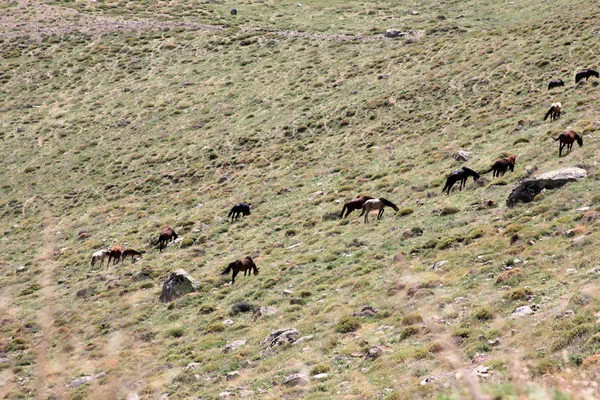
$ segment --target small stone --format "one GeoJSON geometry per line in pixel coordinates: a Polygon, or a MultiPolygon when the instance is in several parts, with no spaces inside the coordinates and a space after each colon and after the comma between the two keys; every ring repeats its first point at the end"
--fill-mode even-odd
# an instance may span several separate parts
{"type": "Polygon", "coordinates": [[[364,354],[362,353],[358,353],[354,352],[356,353],[351,353],[351,357],[356,358],[360,358],[364,357],[364,354]]]}
{"type": "Polygon", "coordinates": [[[437,262],[432,265],[429,269],[435,271],[439,269],[448,262],[447,260],[444,260],[437,262]]]}
{"type": "Polygon", "coordinates": [[[255,392],[251,390],[241,390],[239,393],[239,397],[242,398],[249,398],[254,396],[255,394],[255,392]]]}
{"type": "Polygon", "coordinates": [[[226,320],[222,322],[227,326],[231,326],[234,325],[234,321],[229,319],[226,320]]]}
{"type": "Polygon", "coordinates": [[[411,15],[418,15],[421,14],[417,11],[413,11],[415,10],[411,11],[411,15]]]}
{"type": "Polygon", "coordinates": [[[304,336],[296,340],[293,344],[296,345],[303,342],[310,340],[312,340],[314,337],[314,335],[306,335],[308,336],[304,336]]]}
{"type": "Polygon", "coordinates": [[[384,354],[384,350],[381,347],[377,346],[372,346],[368,351],[365,358],[369,360],[374,360],[380,357],[384,354]]]}
{"type": "Polygon", "coordinates": [[[393,328],[393,326],[387,325],[383,325],[385,326],[381,326],[376,330],[379,331],[383,331],[388,330],[393,328]]]}
{"type": "Polygon", "coordinates": [[[1,364],[5,364],[9,363],[9,359],[7,358],[0,358],[0,366],[1,364]]]}
{"type": "Polygon", "coordinates": [[[316,381],[325,380],[328,378],[328,374],[326,373],[322,373],[320,374],[314,375],[312,378],[312,380],[318,380],[316,381]]]}
{"type": "Polygon", "coordinates": [[[395,29],[389,29],[385,32],[384,36],[388,38],[395,38],[405,36],[405,33],[399,30],[395,29]]]}
{"type": "Polygon", "coordinates": [[[500,343],[500,339],[499,338],[495,338],[497,339],[488,340],[488,344],[491,346],[495,346],[499,344],[500,343]]]}
{"type": "Polygon", "coordinates": [[[293,328],[284,328],[271,332],[271,334],[260,342],[261,346],[266,344],[267,349],[281,346],[287,343],[293,343],[297,340],[300,335],[299,331],[293,328]]]}
{"type": "Polygon", "coordinates": [[[533,240],[529,240],[527,243],[528,245],[533,246],[536,242],[533,240]]]}
{"type": "Polygon", "coordinates": [[[486,378],[490,376],[490,372],[488,368],[482,365],[481,365],[477,367],[472,371],[472,374],[477,376],[486,378]]]}
{"type": "Polygon", "coordinates": [[[577,273],[577,270],[574,268],[569,268],[565,270],[565,274],[569,275],[573,275],[577,273]]]}
{"type": "Polygon", "coordinates": [[[471,152],[468,152],[463,150],[459,150],[454,156],[454,158],[456,161],[460,161],[464,162],[468,161],[469,158],[471,154],[471,152]]]}
{"type": "Polygon", "coordinates": [[[96,375],[84,376],[76,379],[68,383],[66,386],[72,388],[76,388],[82,385],[91,381],[100,379],[106,375],[105,371],[96,375]]]}
{"type": "Polygon", "coordinates": [[[589,206],[586,206],[579,208],[575,211],[581,212],[585,212],[590,210],[590,207],[589,206]]]}
{"type": "Polygon", "coordinates": [[[287,297],[288,296],[290,296],[294,293],[290,290],[284,290],[283,293],[283,295],[287,297]]]}
{"type": "Polygon", "coordinates": [[[242,369],[249,369],[254,367],[255,365],[252,361],[248,360],[245,360],[242,364],[242,369]]]}
{"type": "Polygon", "coordinates": [[[16,268],[16,273],[22,273],[26,271],[28,269],[24,266],[20,266],[16,268]]]}
{"type": "Polygon", "coordinates": [[[230,392],[222,392],[218,394],[219,398],[228,398],[234,396],[234,394],[230,392]]]}
{"type": "Polygon", "coordinates": [[[226,345],[221,351],[222,353],[226,353],[232,350],[235,350],[240,347],[246,344],[246,340],[238,340],[226,345]]]}
{"type": "Polygon", "coordinates": [[[453,300],[453,301],[455,304],[459,304],[468,303],[470,300],[468,298],[464,297],[458,297],[453,300]]]}
{"type": "Polygon", "coordinates": [[[299,374],[294,374],[287,376],[282,382],[282,384],[287,386],[290,387],[299,386],[303,386],[307,384],[308,380],[301,375],[299,374]]]}
{"type": "Polygon", "coordinates": [[[511,318],[515,318],[527,315],[533,314],[534,312],[532,308],[528,306],[523,306],[516,308],[510,315],[511,318]]]}
{"type": "Polygon", "coordinates": [[[226,376],[226,380],[229,381],[234,380],[240,377],[241,376],[239,372],[237,371],[230,371],[232,372],[228,372],[226,376]]]}
{"type": "Polygon", "coordinates": [[[190,362],[185,368],[185,370],[195,370],[201,367],[201,363],[195,362],[190,362]]]}
{"type": "Polygon", "coordinates": [[[567,310],[557,315],[556,314],[555,319],[569,318],[574,316],[575,314],[573,310],[567,310]]]}

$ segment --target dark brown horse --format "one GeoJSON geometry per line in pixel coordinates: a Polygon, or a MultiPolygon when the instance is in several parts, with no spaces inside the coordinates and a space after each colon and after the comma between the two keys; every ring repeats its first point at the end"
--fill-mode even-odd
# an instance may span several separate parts
{"type": "Polygon", "coordinates": [[[583,70],[577,73],[575,78],[575,82],[577,83],[581,80],[585,78],[586,82],[587,81],[589,77],[595,77],[599,79],[600,75],[597,71],[590,69],[583,69],[583,70]]]}
{"type": "Polygon", "coordinates": [[[363,207],[364,203],[368,200],[374,199],[374,197],[367,195],[363,195],[359,197],[351,200],[345,203],[340,214],[340,218],[346,218],[352,211],[360,209],[363,207]],[[345,216],[344,214],[345,211],[345,216]]]}
{"type": "Polygon", "coordinates": [[[514,172],[514,168],[516,161],[516,156],[510,156],[512,157],[500,159],[495,162],[494,163],[489,170],[482,172],[482,174],[486,174],[493,171],[493,177],[499,176],[503,176],[508,168],[512,172],[514,172]]]}
{"type": "Polygon", "coordinates": [[[107,265],[110,265],[111,259],[113,260],[113,264],[117,264],[120,260],[123,249],[121,245],[120,244],[114,246],[109,250],[109,254],[108,258],[107,265]]]}
{"type": "Polygon", "coordinates": [[[562,87],[565,85],[563,81],[561,79],[557,79],[555,80],[551,80],[548,85],[548,90],[550,90],[553,88],[558,87],[562,87]]]}
{"type": "Polygon", "coordinates": [[[556,141],[560,141],[559,152],[559,158],[562,154],[562,150],[566,147],[569,153],[572,149],[573,143],[576,141],[581,148],[583,145],[583,140],[580,135],[573,131],[567,131],[569,132],[564,132],[560,134],[557,138],[551,138],[556,141]]]}
{"type": "Polygon", "coordinates": [[[249,277],[252,269],[255,275],[259,275],[259,270],[250,256],[247,256],[243,258],[230,263],[227,268],[220,273],[223,275],[227,274],[232,270],[232,279],[231,284],[233,284],[237,275],[240,271],[244,271],[244,277],[247,271],[249,277]]]}
{"type": "Polygon", "coordinates": [[[546,114],[544,118],[544,122],[549,116],[551,121],[555,120],[560,118],[562,106],[560,102],[556,102],[558,103],[553,103],[550,108],[546,114]]]}
{"type": "Polygon", "coordinates": [[[448,177],[445,185],[442,191],[443,194],[446,190],[448,195],[450,194],[450,191],[456,182],[460,181],[459,189],[460,191],[464,187],[469,176],[473,177],[474,181],[477,181],[480,177],[479,173],[467,167],[463,167],[460,169],[452,172],[448,177]]]}
{"type": "Polygon", "coordinates": [[[126,249],[121,253],[120,259],[120,263],[124,263],[122,262],[129,256],[131,256],[132,264],[134,261],[134,257],[137,256],[141,258],[143,257],[142,253],[130,248],[126,249]]]}
{"type": "Polygon", "coordinates": [[[158,242],[159,248],[159,252],[162,252],[163,244],[166,246],[170,242],[178,237],[174,230],[170,227],[168,227],[160,233],[158,242]]]}

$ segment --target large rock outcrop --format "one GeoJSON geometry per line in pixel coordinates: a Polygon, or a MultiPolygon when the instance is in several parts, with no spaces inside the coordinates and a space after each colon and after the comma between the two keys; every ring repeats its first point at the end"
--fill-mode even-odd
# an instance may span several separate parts
{"type": "Polygon", "coordinates": [[[179,269],[169,274],[165,282],[164,281],[162,292],[159,299],[162,302],[169,302],[186,294],[197,290],[200,288],[200,284],[183,269],[179,269]]]}
{"type": "Polygon", "coordinates": [[[509,196],[506,203],[509,208],[514,206],[519,202],[532,202],[537,194],[541,192],[545,189],[554,189],[559,188],[570,182],[581,180],[587,176],[586,170],[579,168],[564,168],[558,170],[547,172],[522,181],[515,187],[509,196]]]}

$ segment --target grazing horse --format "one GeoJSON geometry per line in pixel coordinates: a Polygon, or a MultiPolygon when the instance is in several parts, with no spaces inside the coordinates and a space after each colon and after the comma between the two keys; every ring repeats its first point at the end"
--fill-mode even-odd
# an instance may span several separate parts
{"type": "Polygon", "coordinates": [[[159,248],[159,252],[162,252],[163,244],[164,244],[166,248],[166,245],[173,240],[177,239],[178,237],[174,230],[170,227],[168,227],[160,233],[158,242],[159,248]]]}
{"type": "Polygon", "coordinates": [[[586,82],[590,76],[595,77],[599,79],[600,75],[597,71],[590,69],[584,69],[576,74],[575,78],[575,82],[577,83],[584,78],[586,79],[586,82]]]}
{"type": "Polygon", "coordinates": [[[493,171],[493,177],[503,176],[508,168],[512,172],[514,172],[514,168],[516,161],[516,156],[510,156],[512,157],[500,159],[495,162],[494,163],[489,170],[481,173],[482,174],[486,174],[493,171]]]}
{"type": "Polygon", "coordinates": [[[567,131],[569,132],[564,132],[560,134],[557,138],[551,138],[556,141],[560,141],[559,152],[559,157],[561,157],[562,151],[565,146],[568,152],[572,151],[573,143],[576,141],[581,148],[583,145],[583,139],[580,135],[573,131],[567,131]]]}
{"type": "Polygon", "coordinates": [[[244,271],[244,276],[246,276],[246,272],[248,272],[248,276],[252,275],[251,274],[251,270],[253,270],[255,276],[259,274],[259,270],[250,256],[247,256],[243,258],[230,263],[221,273],[221,275],[227,274],[232,270],[232,279],[231,284],[233,284],[236,276],[240,271],[244,271]]]}
{"type": "Polygon", "coordinates": [[[364,203],[368,200],[374,199],[374,197],[367,195],[363,195],[359,197],[351,200],[345,203],[340,214],[340,218],[346,218],[352,211],[360,209],[363,207],[364,203]],[[344,214],[345,211],[345,216],[344,214]]]}
{"type": "Polygon", "coordinates": [[[550,90],[553,88],[558,87],[562,87],[565,85],[563,81],[561,79],[557,79],[555,80],[551,80],[548,85],[548,90],[550,90]]]}
{"type": "Polygon", "coordinates": [[[102,267],[104,260],[109,254],[109,250],[105,249],[103,249],[96,252],[92,255],[91,264],[92,268],[93,267],[96,261],[100,261],[100,267],[102,267]]]}
{"type": "Polygon", "coordinates": [[[107,263],[107,265],[110,265],[111,259],[113,260],[113,264],[116,265],[120,260],[123,249],[121,245],[120,244],[112,247],[109,251],[109,255],[107,263]]]}
{"type": "Polygon", "coordinates": [[[399,209],[395,204],[388,200],[384,198],[377,198],[368,200],[363,204],[362,209],[360,216],[364,215],[364,223],[369,223],[368,215],[371,210],[380,210],[376,218],[380,220],[384,212],[384,207],[387,206],[392,207],[398,213],[399,209]]]}
{"type": "Polygon", "coordinates": [[[120,257],[120,263],[123,263],[125,259],[129,256],[131,256],[132,262],[132,264],[135,260],[134,259],[135,256],[139,256],[141,258],[143,257],[142,253],[130,248],[128,248],[123,251],[120,257]]]}
{"type": "Polygon", "coordinates": [[[251,214],[250,210],[250,206],[248,203],[244,202],[245,203],[239,203],[234,205],[228,215],[228,218],[231,217],[231,222],[238,219],[241,213],[243,216],[247,216],[251,214]]]}
{"type": "Polygon", "coordinates": [[[544,122],[550,115],[550,120],[552,121],[560,118],[562,106],[560,102],[556,102],[558,103],[553,103],[550,108],[546,114],[544,118],[544,122]]]}
{"type": "Polygon", "coordinates": [[[464,187],[469,176],[472,176],[476,182],[480,176],[477,172],[467,167],[463,167],[460,169],[452,172],[448,177],[445,185],[442,191],[442,193],[446,191],[449,196],[451,189],[457,181],[460,181],[459,191],[464,187]]]}

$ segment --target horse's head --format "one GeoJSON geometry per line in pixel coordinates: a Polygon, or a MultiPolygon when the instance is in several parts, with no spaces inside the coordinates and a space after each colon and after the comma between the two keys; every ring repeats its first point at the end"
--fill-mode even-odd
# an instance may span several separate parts
{"type": "Polygon", "coordinates": [[[579,146],[582,147],[583,145],[583,140],[582,136],[579,135],[575,133],[575,138],[579,146]]]}
{"type": "Polygon", "coordinates": [[[255,266],[254,267],[254,275],[258,275],[259,273],[259,268],[255,266]]]}
{"type": "Polygon", "coordinates": [[[476,181],[480,178],[480,174],[476,172],[475,172],[473,176],[474,180],[475,181],[476,181]]]}

